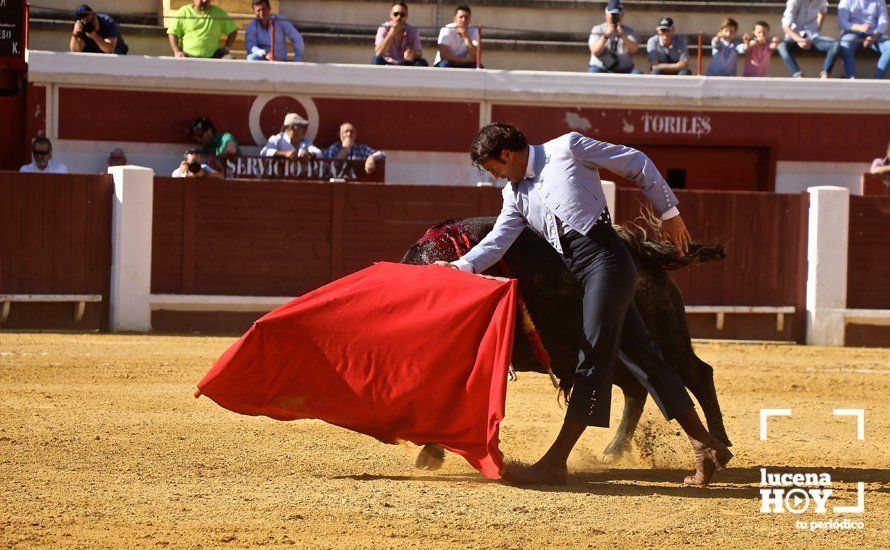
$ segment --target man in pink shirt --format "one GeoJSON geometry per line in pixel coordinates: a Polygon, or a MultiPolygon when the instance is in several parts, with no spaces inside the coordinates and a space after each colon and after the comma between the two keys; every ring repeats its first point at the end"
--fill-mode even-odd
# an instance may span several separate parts
{"type": "Polygon", "coordinates": [[[402,2],[394,2],[390,14],[390,21],[384,22],[378,29],[375,41],[375,51],[372,60],[372,64],[383,65],[428,66],[428,62],[423,59],[419,31],[407,23],[408,11],[407,5],[402,2]]]}
{"type": "Polygon", "coordinates": [[[748,77],[764,77],[768,76],[772,53],[775,51],[780,41],[777,37],[769,38],[770,27],[768,23],[764,21],[757,21],[754,26],[753,31],[753,36],[747,33],[744,35],[743,40],[746,50],[746,56],[743,76],[748,77]]]}

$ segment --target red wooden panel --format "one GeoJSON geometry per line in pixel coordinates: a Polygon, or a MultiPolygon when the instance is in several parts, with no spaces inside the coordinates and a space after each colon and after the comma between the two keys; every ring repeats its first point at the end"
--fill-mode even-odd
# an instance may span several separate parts
{"type": "Polygon", "coordinates": [[[184,194],[184,187],[181,179],[155,177],[154,184],[152,230],[152,261],[151,292],[156,293],[182,293],[183,210],[184,194]]]}
{"type": "MultiPolygon", "coordinates": [[[[792,320],[795,340],[803,339],[805,302],[807,197],[803,194],[793,195],[765,193],[677,191],[681,213],[694,240],[706,243],[723,243],[727,250],[727,259],[674,271],[671,275],[678,285],[687,305],[795,306],[798,312],[792,320]]],[[[618,189],[616,221],[623,224],[639,215],[640,202],[645,200],[638,190],[618,189]]],[[[764,318],[763,322],[775,324],[775,319],[764,318]]]]}
{"type": "Polygon", "coordinates": [[[861,176],[861,185],[862,195],[879,196],[890,196],[890,174],[879,174],[863,173],[861,176]]]}
{"type": "MultiPolygon", "coordinates": [[[[0,293],[25,294],[100,294],[104,301],[79,328],[100,328],[106,320],[110,280],[111,250],[111,224],[113,181],[109,175],[47,175],[0,172],[0,225],[3,229],[3,237],[0,241],[0,293]]],[[[43,326],[67,326],[72,323],[53,317],[44,318],[42,313],[58,311],[56,307],[45,308],[18,303],[13,309],[20,310],[16,315],[28,326],[40,326],[39,319],[45,320],[43,326]]],[[[65,317],[74,317],[71,309],[65,317]]]]}
{"type": "Polygon", "coordinates": [[[0,120],[4,121],[3,130],[0,134],[0,170],[17,170],[30,153],[30,148],[25,154],[25,147],[30,144],[26,137],[25,122],[26,96],[0,96],[0,120]]]}
{"type": "MultiPolygon", "coordinates": [[[[627,143],[647,154],[670,184],[674,185],[670,178],[673,171],[680,171],[685,178],[685,189],[696,190],[774,191],[774,184],[770,161],[770,149],[766,147],[690,146],[676,146],[627,143]]],[[[636,187],[632,182],[602,169],[601,177],[625,187],[636,187]]]]}
{"type": "Polygon", "coordinates": [[[190,181],[156,177],[155,190],[163,189],[155,198],[155,220],[164,212],[172,212],[168,222],[155,226],[153,254],[153,292],[252,295],[297,295],[318,287],[331,279],[331,185],[267,181],[190,181]],[[193,190],[194,200],[188,200],[189,189],[193,190]]]}
{"type": "Polygon", "coordinates": [[[446,219],[496,214],[498,210],[482,212],[479,208],[488,206],[488,202],[479,196],[488,196],[499,191],[487,188],[424,186],[355,186],[347,186],[347,207],[344,269],[348,272],[366,267],[375,261],[399,261],[407,249],[419,239],[430,226],[446,219]]]}
{"type": "Polygon", "coordinates": [[[890,197],[862,196],[852,196],[850,202],[850,218],[848,260],[848,308],[859,308],[890,309],[890,255],[888,255],[888,242],[890,242],[890,197]]]}
{"type": "Polygon", "coordinates": [[[885,151],[890,114],[861,113],[804,113],[759,111],[743,112],[715,111],[673,111],[642,109],[611,109],[591,108],[577,109],[569,106],[501,105],[492,105],[492,121],[513,124],[522,129],[531,142],[539,143],[574,130],[604,141],[623,144],[682,146],[753,146],[775,148],[777,159],[800,161],[870,162],[875,151],[885,151]]]}

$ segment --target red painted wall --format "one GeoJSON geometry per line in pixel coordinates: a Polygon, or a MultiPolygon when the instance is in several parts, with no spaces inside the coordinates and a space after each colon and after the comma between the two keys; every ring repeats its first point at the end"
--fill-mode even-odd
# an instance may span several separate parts
{"type": "Polygon", "coordinates": [[[869,161],[885,151],[890,119],[889,114],[860,114],[700,111],[672,111],[637,109],[581,109],[518,105],[493,105],[492,121],[512,124],[522,129],[531,141],[540,142],[573,130],[607,141],[618,143],[703,147],[722,146],[745,147],[765,147],[774,149],[776,160],[799,161],[869,161]]]}
{"type": "MultiPolygon", "coordinates": [[[[192,120],[201,116],[209,117],[219,130],[231,132],[240,144],[255,144],[250,132],[250,109],[257,97],[253,95],[202,94],[74,88],[60,88],[59,93],[59,137],[65,139],[144,142],[149,143],[188,143],[187,127],[192,120]],[[97,111],[89,105],[101,105],[102,119],[97,121],[97,111]]],[[[319,132],[315,142],[324,147],[336,141],[340,123],[350,121],[357,125],[360,141],[381,149],[464,152],[478,127],[479,105],[474,103],[314,98],[319,117],[319,132]]],[[[286,113],[296,112],[307,118],[307,111],[293,98],[283,96],[271,100],[260,114],[260,125],[265,136],[277,133],[286,113]]]]}

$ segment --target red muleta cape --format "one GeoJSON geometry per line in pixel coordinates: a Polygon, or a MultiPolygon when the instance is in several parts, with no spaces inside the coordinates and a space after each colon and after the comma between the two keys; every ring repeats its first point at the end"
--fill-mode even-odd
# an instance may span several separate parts
{"type": "Polygon", "coordinates": [[[315,418],[392,443],[405,440],[418,444],[436,442],[462,456],[488,478],[499,479],[503,460],[498,447],[499,422],[504,418],[507,371],[511,359],[516,298],[516,282],[488,279],[443,267],[379,263],[302,296],[262,317],[222,356],[200,382],[195,396],[206,395],[228,410],[247,415],[264,415],[280,420],[315,418]]]}

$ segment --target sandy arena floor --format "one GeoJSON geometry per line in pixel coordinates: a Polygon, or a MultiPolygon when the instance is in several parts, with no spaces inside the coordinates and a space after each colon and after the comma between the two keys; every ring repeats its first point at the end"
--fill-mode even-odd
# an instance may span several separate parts
{"type": "MultiPolygon", "coordinates": [[[[686,444],[649,404],[637,435],[637,454],[621,466],[605,468],[597,462],[612,433],[603,429],[585,434],[571,461],[572,478],[568,488],[518,488],[488,481],[453,454],[439,473],[413,470],[416,447],[386,445],[315,420],[287,423],[235,415],[206,398],[192,399],[193,386],[233,339],[220,338],[3,333],[0,344],[0,547],[245,547],[292,545],[319,547],[649,547],[736,547],[890,548],[890,351],[723,344],[697,344],[698,353],[715,367],[718,392],[737,458],[710,489],[685,488],[678,483],[692,463],[686,444]],[[834,483],[828,514],[760,515],[759,467],[830,472],[834,483]],[[812,532],[795,528],[795,522],[845,518],[865,523],[862,530],[812,532]],[[792,408],[795,416],[770,420],[769,441],[759,441],[760,408],[792,408]],[[865,481],[865,513],[834,516],[830,505],[854,505],[857,481],[865,481]],[[833,408],[865,408],[865,442],[856,440],[855,419],[832,417],[833,408]]],[[[507,459],[529,462],[543,453],[559,428],[562,412],[546,377],[520,374],[520,380],[508,386],[508,415],[500,434],[507,459]]],[[[616,392],[613,411],[621,410],[621,396],[616,392]]]]}

